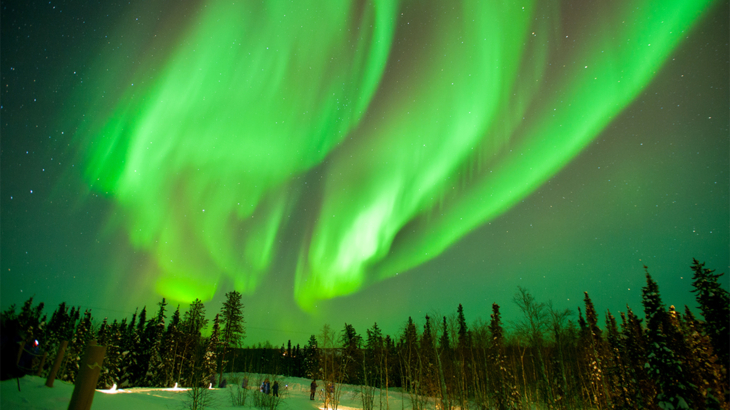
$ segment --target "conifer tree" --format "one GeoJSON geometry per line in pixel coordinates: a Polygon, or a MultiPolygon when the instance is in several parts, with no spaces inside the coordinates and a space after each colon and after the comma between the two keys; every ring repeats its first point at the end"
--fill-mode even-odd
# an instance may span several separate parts
{"type": "Polygon", "coordinates": [[[716,409],[728,408],[725,398],[724,392],[728,390],[728,386],[722,383],[722,374],[724,370],[713,350],[709,337],[703,334],[698,330],[701,326],[690,310],[688,306],[685,306],[685,317],[683,323],[684,327],[683,332],[692,359],[690,363],[694,368],[694,372],[698,377],[697,386],[702,399],[699,408],[716,409]]]}
{"type": "Polygon", "coordinates": [[[689,390],[693,388],[688,382],[682,369],[682,364],[680,359],[670,347],[667,333],[670,327],[669,318],[661,299],[658,286],[645,267],[646,272],[647,286],[643,288],[643,304],[647,321],[647,368],[650,378],[654,379],[658,388],[656,403],[661,409],[690,409],[692,403],[688,402],[692,395],[689,390]]]}
{"type": "Polygon", "coordinates": [[[207,326],[208,321],[205,317],[205,308],[203,302],[196,298],[185,313],[181,325],[181,346],[176,361],[176,366],[174,380],[182,386],[197,386],[194,375],[196,368],[196,363],[201,337],[201,330],[207,326]]]}
{"type": "MultiPolygon", "coordinates": [[[[71,316],[70,316],[65,302],[62,302],[59,306],[53,313],[48,323],[46,336],[47,340],[46,347],[49,352],[49,358],[55,357],[62,342],[70,340],[73,334],[74,326],[71,322],[71,316]]],[[[50,369],[53,360],[46,360],[46,368],[50,369]]]]}
{"type": "Polygon", "coordinates": [[[191,304],[188,310],[184,315],[183,320],[183,331],[190,334],[194,334],[198,333],[208,325],[208,321],[205,317],[205,307],[203,303],[200,299],[195,299],[191,304]]]}
{"type": "Polygon", "coordinates": [[[61,379],[74,383],[79,370],[80,362],[84,354],[85,348],[90,336],[91,318],[91,312],[86,309],[83,320],[81,320],[76,328],[76,331],[69,345],[67,356],[66,365],[64,372],[61,377],[61,379]]]}
{"type": "Polygon", "coordinates": [[[656,395],[656,388],[653,381],[649,378],[645,367],[646,359],[646,340],[641,322],[643,321],[636,316],[627,304],[627,312],[625,316],[622,312],[622,334],[627,364],[627,371],[629,379],[628,387],[630,388],[627,395],[629,401],[636,408],[653,408],[656,395]]]}
{"type": "Polygon", "coordinates": [[[490,380],[492,395],[495,405],[498,410],[516,409],[519,408],[520,398],[519,393],[516,387],[516,381],[506,362],[507,360],[504,350],[504,331],[501,323],[500,306],[493,302],[489,328],[492,338],[489,347],[489,359],[493,374],[490,380]]]}
{"type": "Polygon", "coordinates": [[[433,330],[431,324],[431,318],[426,314],[425,319],[424,330],[421,339],[421,349],[433,349],[435,344],[433,330]]]}
{"type": "Polygon", "coordinates": [[[291,375],[295,377],[304,377],[302,363],[303,365],[303,353],[301,349],[299,344],[292,347],[292,371],[291,375]]]}
{"type": "Polygon", "coordinates": [[[382,408],[383,367],[383,348],[382,333],[376,322],[372,328],[366,330],[366,337],[364,349],[364,353],[362,356],[362,379],[363,385],[361,388],[361,396],[364,409],[372,409],[374,406],[374,395],[375,387],[381,387],[379,399],[382,408]]]}
{"type": "Polygon", "coordinates": [[[408,392],[412,394],[417,386],[420,373],[418,367],[418,337],[415,325],[411,317],[409,317],[404,329],[398,345],[398,356],[400,367],[400,373],[404,389],[408,392]]]}
{"type": "Polygon", "coordinates": [[[127,379],[130,386],[142,386],[146,380],[144,380],[148,366],[149,354],[149,344],[145,330],[146,320],[146,307],[144,307],[137,317],[136,328],[132,328],[131,343],[129,346],[130,352],[128,359],[129,363],[127,379]]]}
{"type": "Polygon", "coordinates": [[[468,381],[472,376],[469,365],[471,361],[471,343],[464,313],[463,306],[459,304],[457,310],[457,321],[458,327],[456,352],[454,359],[454,364],[457,368],[456,373],[458,377],[456,379],[458,392],[461,406],[464,408],[468,405],[469,395],[469,390],[468,381]]]}
{"type": "Polygon", "coordinates": [[[136,335],[136,323],[137,313],[136,309],[129,323],[130,324],[124,324],[121,337],[122,337],[120,349],[121,350],[120,359],[120,374],[118,386],[123,387],[132,386],[133,371],[137,364],[136,349],[138,342],[136,335]]]}
{"type": "Polygon", "coordinates": [[[434,334],[434,330],[431,325],[431,318],[426,314],[423,333],[420,342],[421,360],[423,364],[423,369],[424,375],[423,379],[424,385],[424,392],[430,396],[437,396],[440,390],[440,386],[437,366],[436,363],[436,350],[434,334]]]}
{"type": "Polygon", "coordinates": [[[228,354],[232,349],[240,346],[245,336],[245,325],[243,311],[242,294],[234,290],[234,291],[226,293],[226,302],[224,302],[221,312],[221,318],[222,326],[220,338],[221,350],[221,360],[219,384],[222,380],[223,373],[227,363],[226,358],[228,354]]]}
{"type": "Polygon", "coordinates": [[[442,408],[451,408],[451,391],[450,386],[453,374],[452,363],[453,352],[451,348],[448,325],[446,316],[443,316],[442,321],[442,331],[439,340],[439,349],[436,355],[441,391],[440,398],[442,408]]]}
{"type": "Polygon", "coordinates": [[[443,317],[442,331],[441,338],[440,336],[439,342],[439,346],[443,349],[447,351],[451,350],[450,349],[450,343],[448,333],[448,329],[446,316],[443,317]]]}
{"type": "Polygon", "coordinates": [[[622,341],[622,337],[618,329],[617,323],[614,316],[607,310],[606,317],[606,329],[607,333],[605,363],[606,367],[614,370],[604,376],[611,396],[612,407],[624,409],[632,408],[632,404],[629,400],[629,391],[631,388],[627,374],[624,355],[624,347],[622,341]]]}
{"type": "Polygon", "coordinates": [[[31,337],[34,331],[37,330],[41,322],[41,314],[45,304],[42,302],[33,308],[33,295],[23,305],[17,319],[21,332],[29,337],[31,337]]]}
{"type": "Polygon", "coordinates": [[[307,378],[315,379],[319,377],[319,367],[320,369],[319,360],[318,343],[315,335],[311,335],[305,348],[304,359],[304,373],[307,378]]]}
{"type": "Polygon", "coordinates": [[[353,384],[360,384],[359,378],[355,369],[361,364],[360,349],[362,342],[362,338],[356,331],[352,325],[345,323],[345,327],[340,338],[340,342],[342,346],[343,364],[345,364],[344,368],[340,370],[343,371],[345,375],[342,382],[353,384]]]}
{"type": "Polygon", "coordinates": [[[601,330],[597,324],[598,320],[594,306],[587,292],[584,292],[584,300],[586,312],[586,316],[587,330],[590,336],[587,340],[586,353],[588,359],[591,384],[591,388],[593,395],[593,403],[602,408],[610,398],[607,395],[606,387],[603,379],[605,355],[605,348],[601,330]]]}
{"type": "Polygon", "coordinates": [[[179,347],[181,332],[179,331],[180,319],[179,304],[162,337],[162,341],[160,349],[161,363],[161,373],[159,376],[159,382],[161,386],[173,386],[175,373],[177,353],[179,347]]]}
{"type": "Polygon", "coordinates": [[[167,304],[164,297],[161,302],[158,304],[159,308],[157,316],[148,322],[146,329],[147,338],[149,341],[149,358],[144,381],[145,385],[159,387],[172,387],[170,386],[164,386],[166,376],[166,372],[163,365],[162,354],[162,341],[165,330],[165,310],[167,304]]]}
{"type": "Polygon", "coordinates": [[[457,309],[458,331],[458,344],[459,348],[464,349],[468,346],[467,336],[468,330],[464,313],[462,304],[459,304],[457,309]]]}
{"type": "MultiPolygon", "coordinates": [[[[105,364],[108,368],[112,384],[119,384],[121,376],[121,361],[123,357],[121,350],[122,340],[122,331],[121,333],[122,326],[115,320],[110,327],[109,336],[107,339],[105,359],[105,364]]],[[[124,325],[124,319],[122,323],[124,325]]]]}
{"type": "Polygon", "coordinates": [[[56,310],[52,314],[51,318],[48,323],[47,330],[47,336],[50,346],[56,346],[60,342],[61,334],[61,329],[65,326],[68,316],[67,310],[65,302],[62,302],[56,310]]]}
{"type": "Polygon", "coordinates": [[[710,338],[714,350],[723,365],[727,367],[730,363],[730,297],[727,290],[722,288],[719,279],[725,273],[715,274],[715,270],[704,268],[705,264],[693,259],[692,269],[694,273],[693,280],[694,293],[705,321],[704,330],[710,338]]]}
{"type": "Polygon", "coordinates": [[[106,346],[107,350],[104,357],[104,362],[100,372],[97,384],[97,389],[104,389],[109,388],[114,384],[110,370],[108,352],[109,348],[108,344],[111,337],[111,330],[107,322],[107,318],[105,317],[97,333],[96,339],[98,345],[106,346]]]}
{"type": "Polygon", "coordinates": [[[219,315],[216,316],[213,322],[213,327],[211,335],[207,343],[200,367],[200,378],[197,385],[207,386],[216,374],[217,366],[217,353],[220,348],[220,341],[221,329],[219,315]]]}
{"type": "Polygon", "coordinates": [[[691,350],[688,343],[688,340],[683,333],[682,329],[685,328],[684,321],[673,305],[671,305],[667,313],[668,324],[665,331],[669,348],[673,351],[682,364],[682,374],[690,387],[687,391],[688,396],[685,400],[694,408],[703,407],[704,400],[701,396],[698,387],[703,383],[698,372],[696,358],[692,356],[691,350]]]}

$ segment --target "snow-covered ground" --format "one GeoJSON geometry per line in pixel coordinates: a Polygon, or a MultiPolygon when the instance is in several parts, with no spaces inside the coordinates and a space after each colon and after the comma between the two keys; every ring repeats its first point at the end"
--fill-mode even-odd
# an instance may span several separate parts
{"type": "MultiPolygon", "coordinates": [[[[71,383],[55,380],[53,389],[46,387],[44,378],[33,376],[25,376],[19,380],[20,392],[15,378],[0,383],[0,409],[67,410],[74,387],[71,383]]],[[[176,410],[188,408],[188,394],[184,389],[133,388],[116,391],[116,393],[100,390],[95,391],[92,409],[97,410],[176,410]]],[[[277,379],[281,385],[280,392],[282,399],[278,410],[323,409],[323,404],[320,393],[313,402],[309,400],[309,387],[311,380],[289,377],[277,379]]],[[[231,391],[235,391],[235,386],[229,384],[227,388],[210,390],[213,403],[209,408],[221,410],[242,409],[232,405],[231,391]]],[[[345,410],[362,409],[358,386],[343,385],[338,409],[345,410]]],[[[396,391],[389,390],[389,407],[393,409],[410,408],[409,398],[396,391]]],[[[249,375],[250,386],[254,386],[257,381],[264,377],[257,375],[249,375]]],[[[227,380],[242,379],[242,374],[226,375],[227,380]]],[[[245,408],[253,408],[253,401],[249,394],[245,408]]],[[[377,407],[379,403],[378,392],[376,389],[375,402],[377,407]]],[[[319,391],[325,385],[322,381],[318,380],[319,391]]]]}

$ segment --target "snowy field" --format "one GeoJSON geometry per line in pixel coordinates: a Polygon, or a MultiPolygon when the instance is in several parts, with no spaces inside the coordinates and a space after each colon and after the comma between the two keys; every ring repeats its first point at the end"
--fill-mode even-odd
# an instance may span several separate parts
{"type": "MultiPolygon", "coordinates": [[[[26,376],[19,380],[20,392],[15,378],[0,383],[0,409],[67,410],[74,386],[67,382],[56,380],[53,388],[45,387],[45,378],[26,376]]],[[[115,393],[99,390],[95,392],[92,409],[97,410],[177,410],[189,408],[188,392],[182,389],[136,388],[119,390],[115,393]]],[[[322,409],[324,404],[319,393],[314,402],[309,400],[309,386],[311,380],[287,377],[289,378],[277,378],[281,383],[280,394],[282,398],[278,410],[322,409]]],[[[241,409],[242,407],[232,405],[231,392],[235,390],[235,386],[229,385],[226,389],[210,389],[212,401],[211,409],[241,409]]],[[[343,385],[338,409],[345,410],[361,409],[362,405],[357,386],[343,385]]],[[[403,397],[399,392],[389,390],[389,404],[391,409],[411,408],[407,395],[403,397]]],[[[255,408],[250,394],[244,408],[255,408]]],[[[319,392],[324,385],[323,381],[317,380],[319,392]]],[[[233,380],[238,375],[226,375],[227,380],[233,380]]],[[[375,402],[377,407],[379,403],[378,393],[376,389],[375,402]]],[[[258,380],[257,375],[251,375],[249,380],[258,380]]]]}

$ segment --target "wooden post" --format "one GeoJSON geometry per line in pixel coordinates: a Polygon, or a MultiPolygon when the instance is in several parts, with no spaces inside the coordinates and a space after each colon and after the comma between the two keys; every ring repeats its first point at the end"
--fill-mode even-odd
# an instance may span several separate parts
{"type": "Polygon", "coordinates": [[[53,384],[58,371],[63,360],[66,349],[69,341],[62,341],[60,346],[53,366],[49,374],[45,385],[48,387],[53,387],[53,384]]]}
{"type": "Polygon", "coordinates": [[[91,340],[87,345],[83,359],[77,376],[73,393],[67,410],[90,410],[92,403],[96,387],[102,366],[106,350],[106,346],[100,346],[96,344],[96,340],[91,340]]]}
{"type": "Polygon", "coordinates": [[[41,359],[36,375],[40,377],[47,358],[48,353],[49,352],[45,351],[41,359]]]}

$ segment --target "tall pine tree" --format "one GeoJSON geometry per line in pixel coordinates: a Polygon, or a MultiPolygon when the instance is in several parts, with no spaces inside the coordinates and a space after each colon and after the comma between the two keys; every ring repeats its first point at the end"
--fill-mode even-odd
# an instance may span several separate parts
{"type": "Polygon", "coordinates": [[[208,386],[208,384],[213,383],[217,368],[217,353],[220,348],[220,338],[221,330],[219,315],[216,316],[213,322],[213,327],[211,335],[207,342],[199,368],[199,375],[197,378],[196,386],[208,386]]]}
{"type": "Polygon", "coordinates": [[[504,331],[501,322],[500,308],[498,304],[493,303],[489,327],[492,338],[489,347],[489,358],[492,374],[489,379],[492,393],[492,398],[498,410],[506,410],[519,408],[520,398],[516,385],[516,381],[508,366],[504,346],[504,331]]]}
{"type": "Polygon", "coordinates": [[[220,360],[221,360],[219,384],[222,380],[223,373],[227,363],[226,358],[229,352],[234,348],[240,347],[242,342],[245,337],[245,326],[243,311],[242,294],[234,290],[234,291],[226,293],[226,300],[223,305],[221,313],[222,328],[221,333],[220,342],[222,350],[220,360]]]}
{"type": "Polygon", "coordinates": [[[693,395],[689,390],[695,387],[690,385],[682,369],[681,360],[671,348],[668,333],[670,326],[669,318],[660,296],[658,286],[649,273],[645,265],[647,286],[643,288],[643,304],[647,321],[647,362],[646,366],[650,377],[655,380],[658,388],[656,403],[661,409],[690,409],[692,403],[688,402],[693,395]]]}
{"type": "Polygon", "coordinates": [[[710,337],[714,351],[726,367],[730,364],[730,297],[727,290],[723,289],[719,282],[719,278],[725,274],[714,274],[715,270],[704,268],[705,264],[693,259],[692,269],[694,273],[693,280],[694,293],[705,321],[704,329],[706,334],[710,337]]]}

